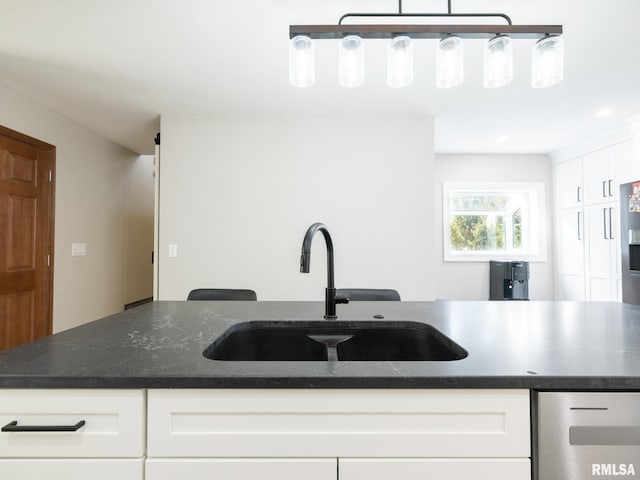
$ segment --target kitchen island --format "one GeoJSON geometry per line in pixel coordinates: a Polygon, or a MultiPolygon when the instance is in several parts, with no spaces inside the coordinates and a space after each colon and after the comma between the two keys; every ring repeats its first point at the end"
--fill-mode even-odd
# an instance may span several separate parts
{"type": "Polygon", "coordinates": [[[0,354],[0,388],[449,388],[512,388],[570,390],[613,390],[640,389],[640,306],[603,302],[576,303],[572,302],[353,302],[338,308],[339,320],[376,321],[374,315],[383,316],[385,321],[411,321],[428,323],[465,349],[469,355],[462,360],[429,362],[228,362],[208,360],[201,353],[226,330],[237,323],[252,320],[322,320],[324,303],[320,302],[198,302],[153,302],[37,341],[0,354]]]}
{"type": "MultiPolygon", "coordinates": [[[[155,480],[202,478],[345,480],[385,480],[391,477],[413,480],[428,478],[514,480],[573,478],[556,476],[538,477],[536,404],[539,391],[640,391],[640,307],[615,303],[526,302],[356,302],[338,307],[339,320],[423,322],[431,325],[466,350],[466,358],[447,361],[222,361],[206,359],[202,353],[229,328],[244,321],[322,320],[323,302],[194,302],[153,302],[0,354],[0,468],[10,478],[18,480],[37,478],[155,480]],[[61,426],[64,431],[47,431],[61,426]]],[[[591,464],[566,467],[584,476],[591,464]]],[[[557,436],[568,445],[568,431],[557,436]]]]}

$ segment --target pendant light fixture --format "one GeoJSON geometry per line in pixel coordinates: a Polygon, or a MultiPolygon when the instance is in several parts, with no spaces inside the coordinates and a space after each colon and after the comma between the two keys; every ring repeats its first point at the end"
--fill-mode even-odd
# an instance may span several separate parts
{"type": "Polygon", "coordinates": [[[513,77],[513,51],[510,37],[506,35],[497,35],[486,43],[484,50],[484,78],[483,85],[487,88],[496,88],[506,85],[512,81],[513,77]]]}
{"type": "Polygon", "coordinates": [[[365,68],[364,45],[362,38],[356,35],[348,35],[342,39],[339,52],[339,84],[345,87],[358,87],[364,83],[365,68]]]}
{"type": "Polygon", "coordinates": [[[308,87],[313,85],[315,80],[315,69],[314,46],[312,40],[307,36],[300,35],[294,37],[290,40],[289,55],[289,80],[291,84],[296,87],[308,87]]]}
{"type": "Polygon", "coordinates": [[[557,35],[548,35],[541,39],[534,45],[532,59],[532,81],[531,83],[533,88],[543,88],[552,86],[562,81],[564,76],[564,42],[562,37],[557,35]]]}
{"type": "Polygon", "coordinates": [[[460,37],[452,35],[442,39],[438,44],[436,56],[436,86],[440,88],[451,88],[461,84],[464,76],[463,59],[463,43],[460,37]]]}
{"type": "Polygon", "coordinates": [[[548,87],[559,83],[563,77],[563,54],[562,25],[513,25],[509,16],[503,13],[452,13],[451,0],[447,0],[448,8],[447,13],[402,13],[402,0],[398,0],[398,11],[389,13],[348,13],[343,15],[336,25],[289,25],[290,49],[290,81],[292,85],[304,87],[313,85],[314,69],[307,63],[313,59],[313,40],[337,39],[341,41],[339,52],[339,84],[353,88],[364,83],[364,42],[369,39],[390,39],[387,51],[387,84],[393,88],[404,87],[413,84],[413,42],[418,39],[439,39],[437,46],[436,85],[443,88],[450,88],[460,84],[464,79],[463,56],[463,42],[469,40],[488,39],[484,52],[484,87],[491,88],[507,85],[513,79],[513,60],[512,39],[538,39],[533,51],[532,70],[532,86],[536,88],[548,87]],[[422,18],[437,17],[450,19],[465,18],[502,18],[507,24],[361,24],[343,25],[343,20],[354,17],[365,18],[422,18]],[[292,41],[297,38],[299,43],[292,41]]]}
{"type": "Polygon", "coordinates": [[[391,39],[387,48],[387,83],[390,87],[397,88],[406,87],[413,83],[414,78],[413,63],[413,45],[409,36],[398,36],[391,39]]]}

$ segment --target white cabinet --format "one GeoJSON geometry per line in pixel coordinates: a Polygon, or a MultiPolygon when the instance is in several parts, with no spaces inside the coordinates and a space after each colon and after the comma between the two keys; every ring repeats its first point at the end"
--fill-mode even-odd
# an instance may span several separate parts
{"type": "Polygon", "coordinates": [[[480,459],[476,458],[460,459],[439,458],[435,459],[388,459],[339,459],[339,480],[388,480],[392,479],[413,480],[438,479],[457,480],[485,479],[498,480],[531,480],[531,467],[528,459],[480,459]]]}
{"type": "Polygon", "coordinates": [[[300,458],[282,459],[232,458],[234,459],[148,459],[146,466],[146,480],[206,479],[261,480],[336,480],[337,464],[337,459],[300,458]]]}
{"type": "Polygon", "coordinates": [[[597,205],[585,208],[585,225],[588,239],[586,249],[586,264],[587,268],[586,277],[587,283],[586,283],[588,298],[593,301],[607,301],[612,297],[611,292],[611,270],[612,266],[611,247],[612,242],[608,239],[609,225],[609,207],[597,205]]]}
{"type": "Polygon", "coordinates": [[[0,478],[11,480],[57,479],[72,480],[142,480],[144,476],[144,461],[141,457],[137,459],[120,459],[116,460],[110,459],[0,459],[0,478]]]}
{"type": "Polygon", "coordinates": [[[629,140],[556,165],[553,170],[555,199],[556,295],[556,300],[579,300],[610,301],[621,300],[621,263],[619,243],[619,184],[640,179],[640,167],[633,141],[629,140]],[[582,182],[583,188],[575,185],[582,182]]]}
{"type": "Polygon", "coordinates": [[[141,457],[144,453],[145,425],[144,409],[145,397],[143,390],[47,390],[17,389],[13,390],[0,390],[0,426],[7,426],[16,421],[15,429],[42,427],[37,431],[0,432],[0,457],[141,457]],[[72,426],[82,421],[86,423],[75,431],[63,432],[45,431],[52,426],[72,426]]]}
{"type": "Polygon", "coordinates": [[[622,302],[622,269],[621,248],[621,244],[619,236],[621,235],[620,222],[620,205],[617,204],[611,207],[610,215],[611,223],[611,234],[610,239],[611,245],[612,267],[611,271],[612,285],[612,293],[613,299],[622,302]]]}
{"type": "Polygon", "coordinates": [[[148,396],[148,457],[443,457],[528,457],[530,452],[529,435],[529,399],[527,390],[252,390],[150,390],[148,396]]]}
{"type": "Polygon", "coordinates": [[[55,478],[79,479],[89,477],[98,479],[117,478],[121,480],[143,480],[143,473],[146,425],[145,408],[146,397],[144,390],[54,390],[17,389],[13,390],[0,390],[0,457],[0,472],[10,479],[55,478]],[[60,427],[66,428],[70,431],[60,431],[60,427]]]}
{"type": "Polygon", "coordinates": [[[530,478],[530,446],[529,390],[267,390],[192,390],[0,390],[0,419],[5,425],[49,430],[53,426],[77,425],[85,421],[76,431],[0,432],[0,477],[21,480],[44,478],[113,480],[167,480],[199,478],[287,480],[387,479],[391,476],[408,480],[440,477],[456,480],[479,478],[522,480],[530,478]]]}
{"type": "Polygon", "coordinates": [[[585,227],[587,232],[586,253],[586,285],[588,298],[593,301],[602,301],[619,300],[620,294],[618,283],[620,276],[620,260],[618,235],[619,225],[619,207],[614,203],[585,207],[585,227]]]}
{"type": "Polygon", "coordinates": [[[585,301],[585,273],[584,250],[584,213],[582,207],[556,211],[555,225],[557,253],[556,258],[557,281],[556,286],[558,299],[576,301],[585,301]]]}
{"type": "Polygon", "coordinates": [[[587,205],[611,201],[614,189],[610,171],[610,167],[611,149],[607,148],[585,155],[582,160],[583,164],[584,194],[584,203],[587,205]]]}
{"type": "Polygon", "coordinates": [[[447,478],[454,479],[483,478],[521,480],[530,479],[530,439],[529,394],[527,390],[150,390],[148,396],[148,457],[146,463],[146,480],[166,480],[178,478],[206,478],[335,480],[371,478],[447,478]]]}
{"type": "MultiPolygon", "coordinates": [[[[636,151],[636,141],[627,141],[616,145],[611,148],[611,175],[613,182],[613,195],[616,202],[619,197],[619,185],[622,184],[640,180],[640,152],[636,151]]],[[[640,140],[637,141],[640,145],[640,140]]]]}
{"type": "Polygon", "coordinates": [[[582,205],[584,198],[584,191],[582,179],[582,159],[578,158],[565,162],[561,163],[555,166],[554,171],[554,203],[556,209],[573,208],[582,205]]]}
{"type": "Polygon", "coordinates": [[[585,192],[584,202],[586,205],[610,202],[619,202],[619,188],[620,184],[640,179],[640,162],[635,151],[634,140],[629,140],[589,154],[583,157],[583,172],[585,192]]]}

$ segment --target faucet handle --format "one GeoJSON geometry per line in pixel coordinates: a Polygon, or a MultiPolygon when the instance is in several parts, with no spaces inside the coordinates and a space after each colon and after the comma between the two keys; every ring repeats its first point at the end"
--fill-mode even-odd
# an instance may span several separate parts
{"type": "Polygon", "coordinates": [[[335,298],[335,303],[338,304],[348,304],[350,299],[348,294],[345,294],[337,293],[334,298],[335,298]]]}

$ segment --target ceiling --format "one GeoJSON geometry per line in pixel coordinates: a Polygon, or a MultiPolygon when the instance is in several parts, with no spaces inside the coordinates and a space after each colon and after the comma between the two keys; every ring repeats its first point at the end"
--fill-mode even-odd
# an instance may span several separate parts
{"type": "MultiPolygon", "coordinates": [[[[565,37],[565,81],[548,89],[529,88],[532,39],[514,41],[514,82],[500,89],[482,88],[482,40],[465,41],[465,81],[461,86],[443,91],[434,86],[435,40],[423,40],[415,45],[416,82],[406,89],[390,89],[385,82],[385,42],[379,39],[366,42],[366,85],[350,90],[337,85],[337,41],[316,41],[316,85],[300,90],[288,85],[288,24],[333,24],[345,12],[386,12],[398,9],[394,0],[0,0],[0,82],[91,128],[106,137],[138,153],[151,153],[161,114],[246,115],[434,115],[436,153],[546,153],[625,125],[625,119],[640,112],[640,57],[637,25],[640,20],[640,0],[452,0],[453,12],[504,12],[517,24],[564,24],[565,37]],[[608,116],[597,116],[603,110],[611,110],[608,116]]],[[[403,0],[404,12],[446,12],[446,0],[403,0]]]]}

